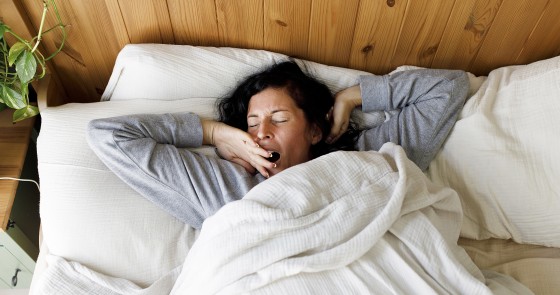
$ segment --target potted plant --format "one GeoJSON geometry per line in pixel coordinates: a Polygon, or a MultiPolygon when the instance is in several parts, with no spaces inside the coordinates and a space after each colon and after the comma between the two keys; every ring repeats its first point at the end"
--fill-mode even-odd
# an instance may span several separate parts
{"type": "Polygon", "coordinates": [[[39,29],[37,35],[30,40],[26,40],[16,33],[6,24],[0,21],[0,111],[9,108],[15,109],[12,119],[14,123],[39,114],[39,109],[35,106],[29,103],[29,84],[44,77],[46,72],[46,62],[59,53],[64,45],[66,38],[66,32],[65,27],[62,22],[56,5],[55,0],[43,0],[43,10],[39,29]],[[62,40],[61,44],[54,53],[46,57],[38,49],[44,35],[57,29],[61,30],[62,40]],[[54,27],[44,29],[45,20],[47,13],[51,9],[55,16],[57,23],[54,27]],[[9,47],[6,38],[10,34],[15,42],[9,47]]]}

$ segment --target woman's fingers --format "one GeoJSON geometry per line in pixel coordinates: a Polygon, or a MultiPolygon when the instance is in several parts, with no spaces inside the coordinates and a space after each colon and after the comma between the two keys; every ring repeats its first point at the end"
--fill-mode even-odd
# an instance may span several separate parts
{"type": "Polygon", "coordinates": [[[270,177],[269,173],[266,168],[262,166],[254,164],[252,164],[240,158],[234,158],[230,160],[232,161],[231,162],[235,163],[243,167],[247,172],[251,174],[255,174],[257,171],[261,174],[266,177],[270,177]]]}
{"type": "Polygon", "coordinates": [[[226,134],[221,136],[216,145],[220,154],[225,159],[242,166],[249,173],[253,174],[257,171],[263,175],[269,178],[269,170],[274,168],[276,164],[270,162],[266,159],[270,156],[270,152],[264,149],[246,132],[239,129],[228,126],[229,132],[225,133],[223,132],[218,134],[226,134]]]}
{"type": "Polygon", "coordinates": [[[347,130],[349,122],[347,121],[346,121],[332,126],[331,131],[326,141],[329,145],[337,141],[340,137],[347,130]]]}
{"type": "MultiPolygon", "coordinates": [[[[246,153],[244,157],[246,161],[246,164],[250,165],[253,169],[253,174],[255,169],[260,173],[266,177],[269,177],[269,173],[268,170],[273,168],[277,165],[270,162],[266,159],[270,156],[270,152],[260,147],[257,143],[252,140],[244,140],[244,144],[246,153]]],[[[246,168],[247,171],[251,171],[250,170],[246,168]]]]}
{"type": "Polygon", "coordinates": [[[346,106],[339,104],[335,104],[333,109],[332,118],[332,125],[331,130],[326,142],[329,144],[331,144],[337,140],[348,128],[351,110],[349,107],[347,110],[346,106]]]}
{"type": "Polygon", "coordinates": [[[358,85],[356,85],[341,91],[335,95],[335,102],[332,111],[332,124],[331,131],[327,139],[327,143],[331,144],[340,138],[347,130],[350,123],[350,117],[353,109],[360,105],[361,105],[361,96],[360,89],[358,85]]]}
{"type": "Polygon", "coordinates": [[[253,141],[251,141],[255,144],[251,146],[249,146],[249,150],[252,154],[261,156],[262,157],[266,158],[270,156],[270,152],[264,149],[256,143],[253,141]]]}
{"type": "Polygon", "coordinates": [[[242,166],[248,173],[253,174],[257,171],[255,167],[254,167],[249,163],[245,161],[240,158],[234,158],[230,160],[232,162],[242,166]]]}

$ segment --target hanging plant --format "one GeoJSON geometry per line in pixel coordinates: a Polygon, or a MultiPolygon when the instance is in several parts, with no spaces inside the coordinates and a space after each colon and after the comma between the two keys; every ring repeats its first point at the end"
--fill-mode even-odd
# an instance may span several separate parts
{"type": "Polygon", "coordinates": [[[36,36],[30,40],[26,40],[16,33],[7,25],[0,21],[0,111],[6,108],[16,109],[13,115],[13,123],[35,116],[39,113],[39,109],[35,106],[29,103],[29,84],[44,77],[46,72],[46,62],[52,58],[61,51],[66,39],[66,32],[65,27],[62,22],[54,0],[43,0],[43,10],[39,30],[36,36]],[[44,35],[59,29],[63,38],[61,44],[54,53],[46,57],[37,49],[44,35]],[[57,24],[53,27],[43,31],[47,13],[51,8],[56,17],[57,24]],[[8,46],[6,38],[7,35],[11,35],[17,40],[12,46],[8,46]]]}

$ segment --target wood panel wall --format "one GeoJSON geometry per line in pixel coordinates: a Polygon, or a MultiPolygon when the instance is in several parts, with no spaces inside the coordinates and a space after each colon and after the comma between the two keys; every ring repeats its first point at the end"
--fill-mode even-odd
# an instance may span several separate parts
{"type": "MultiPolygon", "coordinates": [[[[378,74],[386,73],[398,66],[406,64],[426,67],[462,69],[484,76],[491,70],[501,66],[527,63],[560,55],[560,1],[550,0],[274,0],[57,0],[58,5],[69,34],[63,52],[54,59],[51,68],[68,101],[87,102],[98,101],[110,76],[118,51],[127,43],[165,43],[266,49],[331,65],[354,68],[378,74]]],[[[0,0],[0,17],[14,29],[32,31],[39,26],[42,0],[0,0]]],[[[44,51],[53,52],[61,39],[55,34],[45,37],[44,51]]],[[[54,18],[49,16],[48,22],[54,25],[54,18]]]]}

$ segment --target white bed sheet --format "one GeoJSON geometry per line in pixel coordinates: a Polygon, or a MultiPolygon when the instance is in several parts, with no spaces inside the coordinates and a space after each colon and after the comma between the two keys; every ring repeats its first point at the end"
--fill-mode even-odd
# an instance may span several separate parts
{"type": "Polygon", "coordinates": [[[531,294],[530,290],[510,277],[478,269],[464,250],[456,244],[460,230],[462,214],[459,198],[453,190],[432,183],[406,156],[401,147],[388,143],[378,152],[343,152],[333,153],[291,168],[257,186],[243,199],[226,205],[204,223],[200,235],[190,250],[183,265],[167,273],[146,288],[121,278],[108,276],[90,269],[79,263],[51,255],[46,260],[51,264],[37,284],[41,294],[101,294],[105,295],[122,294],[285,294],[297,289],[298,294],[409,294],[413,293],[520,294],[531,294]]]}
{"type": "MultiPolygon", "coordinates": [[[[535,295],[545,295],[554,294],[560,287],[560,248],[548,247],[535,245],[519,244],[513,241],[497,239],[476,240],[465,238],[460,238],[458,243],[467,253],[479,269],[489,269],[512,277],[529,288],[535,295]]],[[[37,283],[48,267],[46,258],[50,253],[44,243],[42,244],[34,272],[29,294],[39,294],[37,283]]]]}

